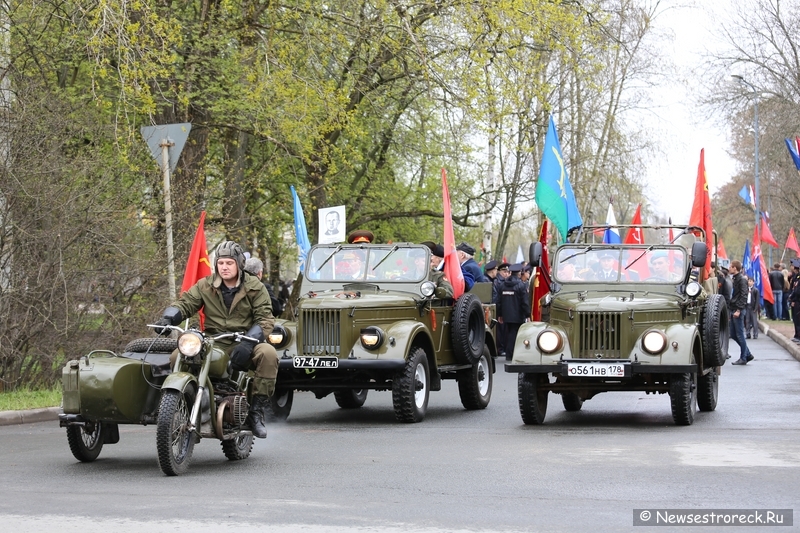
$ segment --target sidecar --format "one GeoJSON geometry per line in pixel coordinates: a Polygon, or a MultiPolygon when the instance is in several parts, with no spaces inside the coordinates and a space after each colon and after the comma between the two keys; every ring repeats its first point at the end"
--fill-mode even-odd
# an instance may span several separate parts
{"type": "Polygon", "coordinates": [[[66,427],[69,446],[75,458],[83,462],[93,462],[99,455],[104,444],[113,444],[119,441],[118,424],[155,424],[159,406],[161,387],[170,370],[169,358],[172,351],[178,347],[176,339],[156,337],[152,338],[137,339],[129,343],[122,354],[106,350],[95,350],[77,360],[68,361],[62,371],[62,412],[59,416],[60,427],[66,427]]]}

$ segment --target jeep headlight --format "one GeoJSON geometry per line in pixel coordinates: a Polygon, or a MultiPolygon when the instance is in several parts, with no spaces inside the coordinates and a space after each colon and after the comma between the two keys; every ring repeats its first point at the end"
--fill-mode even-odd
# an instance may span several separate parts
{"type": "Polygon", "coordinates": [[[363,347],[368,350],[377,350],[383,343],[385,336],[383,332],[379,327],[371,326],[361,330],[360,335],[360,339],[363,347]]]}
{"type": "Polygon", "coordinates": [[[423,296],[427,298],[434,295],[436,289],[436,285],[431,281],[426,281],[421,285],[420,290],[423,296]]]}
{"type": "Polygon", "coordinates": [[[692,298],[696,297],[700,294],[702,289],[699,283],[695,281],[690,281],[687,285],[685,291],[687,295],[692,298]]]}
{"type": "Polygon", "coordinates": [[[667,345],[667,339],[663,332],[656,330],[653,330],[646,332],[642,338],[642,346],[643,350],[651,354],[656,355],[664,351],[667,345]]]}
{"type": "Polygon", "coordinates": [[[553,330],[547,329],[540,333],[537,338],[537,346],[542,353],[553,353],[561,350],[563,346],[563,339],[560,334],[553,330]]]}
{"type": "Polygon", "coordinates": [[[275,324],[271,333],[267,335],[267,342],[277,348],[281,348],[288,344],[291,338],[289,331],[280,324],[275,324]]]}
{"type": "Polygon", "coordinates": [[[187,357],[194,357],[201,351],[203,344],[203,340],[200,334],[196,332],[188,331],[178,337],[178,348],[181,354],[187,357]]]}

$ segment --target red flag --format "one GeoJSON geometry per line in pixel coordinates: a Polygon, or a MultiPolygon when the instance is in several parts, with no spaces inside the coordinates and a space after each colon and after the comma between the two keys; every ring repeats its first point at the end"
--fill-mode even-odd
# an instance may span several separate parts
{"type": "Polygon", "coordinates": [[[758,232],[758,227],[754,225],[753,248],[751,258],[754,261],[758,260],[760,266],[762,298],[767,301],[774,304],[774,295],[769,282],[769,275],[767,266],[761,254],[760,242],[758,232]]]}
{"type": "Polygon", "coordinates": [[[454,298],[457,299],[464,293],[464,279],[456,251],[450,199],[446,176],[446,170],[442,167],[442,181],[444,220],[444,247],[445,257],[444,272],[447,279],[452,285],[454,289],[454,298]]]}
{"type": "Polygon", "coordinates": [[[775,240],[772,234],[766,221],[761,217],[761,235],[762,241],[775,247],[778,248],[779,244],[775,240]]]}
{"type": "MultiPolygon", "coordinates": [[[[203,211],[200,218],[187,263],[185,272],[181,288],[181,294],[190,288],[201,279],[211,274],[212,272],[209,259],[206,240],[204,232],[204,219],[207,212],[203,211]]],[[[200,326],[203,330],[204,322],[204,314],[202,308],[199,312],[200,326]]]]}
{"type": "Polygon", "coordinates": [[[639,204],[629,224],[637,226],[629,229],[624,240],[624,244],[644,244],[641,225],[642,224],[641,215],[641,204],[639,204]]]}
{"type": "Polygon", "coordinates": [[[539,241],[542,245],[541,268],[537,267],[533,279],[533,296],[531,304],[531,319],[534,321],[541,321],[541,312],[540,299],[550,291],[550,274],[548,254],[547,252],[548,228],[547,220],[545,219],[542,226],[540,234],[539,241]]]}
{"type": "Polygon", "coordinates": [[[707,256],[705,270],[705,275],[701,277],[701,281],[709,277],[711,270],[711,266],[713,246],[713,229],[711,211],[711,207],[704,161],[704,149],[701,148],[695,192],[695,196],[690,218],[689,225],[701,227],[705,233],[705,239],[707,246],[707,256]]]}
{"type": "Polygon", "coordinates": [[[786,249],[790,249],[794,251],[800,255],[800,248],[796,239],[794,228],[790,228],[790,229],[785,246],[786,249]]]}
{"type": "Polygon", "coordinates": [[[718,241],[717,248],[717,255],[718,259],[728,259],[727,253],[724,247],[724,245],[722,240],[721,237],[718,241]]]}

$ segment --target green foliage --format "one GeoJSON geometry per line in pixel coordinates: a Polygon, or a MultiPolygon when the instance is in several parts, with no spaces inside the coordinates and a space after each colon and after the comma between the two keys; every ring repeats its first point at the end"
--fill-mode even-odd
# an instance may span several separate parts
{"type": "Polygon", "coordinates": [[[9,392],[0,392],[0,411],[21,410],[52,407],[60,406],[62,393],[60,386],[51,388],[31,390],[32,389],[20,389],[9,392]]]}

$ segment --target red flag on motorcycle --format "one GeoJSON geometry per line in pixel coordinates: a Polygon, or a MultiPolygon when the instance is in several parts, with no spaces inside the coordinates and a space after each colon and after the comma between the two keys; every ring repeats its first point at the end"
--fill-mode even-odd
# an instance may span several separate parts
{"type": "Polygon", "coordinates": [[[457,299],[465,292],[465,286],[464,279],[456,250],[450,199],[446,175],[446,170],[441,168],[442,178],[443,202],[444,214],[444,249],[445,255],[444,272],[447,279],[453,287],[454,291],[454,298],[457,299]]]}
{"type": "MultiPolygon", "coordinates": [[[[187,263],[185,272],[181,288],[181,294],[189,289],[201,279],[211,274],[212,271],[207,250],[207,245],[204,230],[204,219],[207,212],[203,211],[200,218],[187,263]]],[[[204,314],[202,309],[198,312],[201,331],[204,326],[204,314]]]]}
{"type": "Polygon", "coordinates": [[[534,321],[541,321],[541,310],[540,299],[545,295],[550,292],[550,270],[547,250],[548,232],[548,226],[547,219],[545,219],[540,232],[539,241],[542,245],[541,267],[536,266],[533,278],[533,284],[531,308],[531,319],[534,321]]]}

